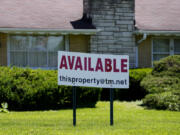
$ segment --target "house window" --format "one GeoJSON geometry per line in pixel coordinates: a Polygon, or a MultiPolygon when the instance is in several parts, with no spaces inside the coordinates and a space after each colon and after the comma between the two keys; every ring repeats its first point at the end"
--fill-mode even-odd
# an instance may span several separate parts
{"type": "Polygon", "coordinates": [[[161,59],[170,55],[176,55],[180,54],[180,39],[172,39],[158,38],[160,39],[156,38],[154,39],[153,40],[153,44],[152,53],[153,61],[157,61],[161,59]]]}
{"type": "Polygon", "coordinates": [[[180,55],[180,39],[175,39],[174,42],[174,54],[176,55],[180,55]]]}
{"type": "Polygon", "coordinates": [[[8,51],[9,57],[9,64],[15,66],[23,67],[40,68],[50,68],[54,69],[57,68],[57,54],[58,50],[65,50],[65,46],[64,37],[62,36],[23,36],[11,35],[9,38],[9,47],[8,51]]]}
{"type": "Polygon", "coordinates": [[[154,61],[159,60],[162,58],[167,57],[170,53],[169,49],[170,47],[170,43],[168,39],[154,39],[153,42],[153,59],[154,61]]]}

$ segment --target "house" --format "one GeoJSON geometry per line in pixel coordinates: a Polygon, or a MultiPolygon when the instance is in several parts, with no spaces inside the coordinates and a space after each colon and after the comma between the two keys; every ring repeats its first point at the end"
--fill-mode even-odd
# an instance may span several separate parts
{"type": "Polygon", "coordinates": [[[153,64],[153,62],[170,55],[179,55],[180,53],[180,1],[178,0],[169,1],[167,0],[136,0],[135,3],[135,15],[136,25],[135,23],[136,30],[133,32],[137,35],[136,37],[139,54],[138,61],[139,67],[151,67],[153,64]]]}
{"type": "Polygon", "coordinates": [[[0,9],[0,65],[7,66],[15,66],[37,68],[53,69],[57,68],[57,51],[60,50],[82,52],[89,52],[89,43],[90,35],[96,34],[97,31],[91,22],[93,22],[84,15],[83,17],[83,0],[32,0],[31,1],[27,0],[1,0],[0,9]]]}
{"type": "Polygon", "coordinates": [[[176,0],[169,3],[167,0],[158,0],[154,1],[144,0],[67,0],[16,0],[2,0],[0,7],[0,65],[8,66],[12,65],[24,67],[53,69],[57,67],[57,51],[59,50],[94,53],[129,55],[131,68],[142,67],[151,67],[153,61],[169,55],[179,54],[180,50],[178,37],[180,34],[180,21],[179,12],[180,2],[176,0]]]}

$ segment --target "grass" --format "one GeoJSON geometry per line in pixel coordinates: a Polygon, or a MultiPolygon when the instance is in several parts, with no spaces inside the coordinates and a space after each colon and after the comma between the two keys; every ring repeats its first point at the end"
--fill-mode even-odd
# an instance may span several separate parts
{"type": "Polygon", "coordinates": [[[72,110],[45,111],[25,112],[20,112],[0,113],[0,135],[180,135],[180,112],[163,111],[151,110],[146,110],[140,106],[137,105],[141,102],[114,102],[114,126],[109,126],[109,102],[98,102],[95,108],[86,108],[77,110],[77,126],[75,127],[72,126],[72,110]]]}

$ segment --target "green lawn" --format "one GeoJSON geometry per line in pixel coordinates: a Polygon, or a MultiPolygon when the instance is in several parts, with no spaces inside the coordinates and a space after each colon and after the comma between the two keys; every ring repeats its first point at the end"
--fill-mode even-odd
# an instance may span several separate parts
{"type": "Polygon", "coordinates": [[[77,126],[75,127],[72,126],[72,110],[45,111],[27,112],[12,112],[4,114],[5,113],[0,113],[0,135],[180,135],[180,112],[162,111],[150,110],[146,110],[139,106],[140,102],[114,102],[114,126],[109,126],[109,102],[98,102],[96,108],[92,108],[78,109],[77,112],[77,126]]]}

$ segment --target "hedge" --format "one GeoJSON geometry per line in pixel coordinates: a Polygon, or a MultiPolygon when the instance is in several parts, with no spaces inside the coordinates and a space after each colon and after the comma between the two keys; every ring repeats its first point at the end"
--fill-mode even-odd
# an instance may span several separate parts
{"type": "MultiPolygon", "coordinates": [[[[57,71],[53,70],[42,70],[40,69],[34,70],[26,68],[8,67],[0,67],[0,103],[5,102],[7,102],[10,110],[40,110],[55,109],[68,108],[72,107],[72,87],[62,86],[58,86],[57,83],[57,71]]],[[[101,89],[97,88],[89,88],[79,87],[75,90],[77,90],[77,103],[78,107],[94,107],[97,101],[99,100],[101,92],[101,89]]]]}
{"type": "Polygon", "coordinates": [[[146,105],[149,108],[156,109],[165,110],[180,111],[180,92],[176,91],[172,92],[165,92],[153,94],[148,94],[144,100],[143,98],[143,102],[145,106],[146,105]]]}
{"type": "MultiPolygon", "coordinates": [[[[143,98],[144,98],[147,93],[147,91],[145,91],[143,87],[140,86],[140,83],[142,79],[152,72],[152,69],[150,68],[146,68],[142,69],[130,69],[130,85],[129,89],[115,89],[114,98],[116,100],[122,100],[120,101],[127,100],[125,101],[139,100],[143,98]]],[[[109,100],[109,89],[103,89],[102,92],[101,96],[101,100],[109,100]]]]}
{"type": "Polygon", "coordinates": [[[169,110],[180,111],[180,55],[173,55],[175,56],[170,56],[159,61],[154,63],[154,67],[152,73],[146,77],[142,80],[141,85],[146,91],[148,94],[143,100],[143,104],[148,107],[150,108],[159,109],[165,109],[169,110]]]}
{"type": "MultiPolygon", "coordinates": [[[[13,68],[5,67],[0,67],[0,102],[8,102],[10,110],[36,110],[55,109],[68,108],[72,107],[72,87],[62,86],[61,87],[57,85],[57,71],[53,70],[42,70],[40,69],[34,70],[26,68],[22,68],[12,67],[13,68]]],[[[114,98],[116,100],[126,100],[128,101],[142,99],[148,93],[140,85],[141,80],[153,70],[149,68],[144,69],[130,69],[130,89],[115,89],[114,98]]],[[[109,89],[90,88],[82,87],[77,87],[77,105],[80,107],[94,107],[97,101],[101,98],[101,100],[109,100],[109,89]]]]}

